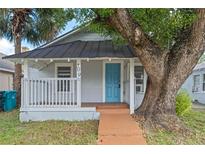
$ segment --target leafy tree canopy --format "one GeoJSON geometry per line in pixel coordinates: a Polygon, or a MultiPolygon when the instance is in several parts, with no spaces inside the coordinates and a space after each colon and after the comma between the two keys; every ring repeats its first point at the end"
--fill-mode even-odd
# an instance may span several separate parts
{"type": "MultiPolygon", "coordinates": [[[[146,34],[148,34],[150,37],[152,39],[162,47],[165,48],[170,48],[174,43],[177,36],[180,35],[180,31],[190,26],[192,22],[196,19],[196,15],[192,9],[129,9],[130,14],[134,21],[135,21],[139,24],[146,34]]],[[[110,26],[105,22],[107,18],[113,14],[115,10],[111,9],[84,9],[80,11],[78,10],[77,16],[80,16],[82,22],[86,20],[84,19],[88,19],[85,21],[91,20],[93,21],[91,25],[91,30],[98,32],[104,35],[110,35],[114,36],[114,39],[118,41],[122,40],[122,37],[110,26]],[[100,18],[100,20],[97,19],[100,18]]]]}

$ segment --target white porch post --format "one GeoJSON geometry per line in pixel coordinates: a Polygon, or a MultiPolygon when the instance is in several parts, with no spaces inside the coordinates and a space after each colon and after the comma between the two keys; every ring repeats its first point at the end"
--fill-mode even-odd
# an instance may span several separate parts
{"type": "Polygon", "coordinates": [[[29,83],[27,79],[29,78],[29,73],[28,60],[25,60],[23,64],[23,70],[24,76],[23,78],[27,80],[22,80],[24,79],[20,80],[24,82],[21,83],[21,107],[25,107],[29,105],[29,96],[30,98],[29,94],[30,86],[29,88],[29,83]]]}
{"type": "Polygon", "coordinates": [[[79,59],[77,59],[77,63],[76,72],[78,80],[77,81],[77,106],[80,107],[81,105],[81,60],[79,59]]]}
{"type": "Polygon", "coordinates": [[[134,94],[135,96],[134,89],[134,59],[130,59],[130,114],[133,114],[134,112],[134,105],[135,101],[134,94]]]}
{"type": "Polygon", "coordinates": [[[29,78],[29,73],[28,60],[25,60],[24,63],[23,68],[24,78],[29,78]]]}

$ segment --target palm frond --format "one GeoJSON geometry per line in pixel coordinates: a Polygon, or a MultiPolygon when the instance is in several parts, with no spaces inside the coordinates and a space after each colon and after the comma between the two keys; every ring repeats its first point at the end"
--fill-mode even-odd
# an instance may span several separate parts
{"type": "MultiPolygon", "coordinates": [[[[49,41],[56,37],[65,27],[67,25],[68,21],[72,20],[74,16],[73,9],[57,9],[59,8],[53,9],[41,9],[37,8],[39,9],[32,9],[32,11],[25,18],[21,36],[22,40],[25,40],[30,43],[34,45],[38,45],[44,42],[49,41]]],[[[11,9],[0,9],[0,38],[4,37],[5,38],[9,40],[13,40],[12,27],[13,10],[11,9]]]]}

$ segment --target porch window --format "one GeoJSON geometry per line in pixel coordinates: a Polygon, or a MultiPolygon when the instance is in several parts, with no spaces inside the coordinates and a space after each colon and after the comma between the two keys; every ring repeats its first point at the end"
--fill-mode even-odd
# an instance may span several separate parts
{"type": "Polygon", "coordinates": [[[202,82],[203,86],[203,88],[202,86],[204,92],[205,90],[205,74],[203,74],[203,84],[202,82]]]}
{"type": "Polygon", "coordinates": [[[200,75],[194,75],[193,78],[193,90],[191,91],[195,92],[199,92],[200,84],[200,75]]]}
{"type": "MultiPolygon", "coordinates": [[[[71,66],[58,66],[57,69],[57,78],[71,78],[72,76],[72,70],[71,66]]],[[[57,84],[57,90],[61,92],[70,91],[70,80],[59,80],[57,84]]]]}
{"type": "Polygon", "coordinates": [[[142,66],[135,66],[134,70],[135,80],[135,88],[136,92],[144,92],[144,67],[142,66]]]}

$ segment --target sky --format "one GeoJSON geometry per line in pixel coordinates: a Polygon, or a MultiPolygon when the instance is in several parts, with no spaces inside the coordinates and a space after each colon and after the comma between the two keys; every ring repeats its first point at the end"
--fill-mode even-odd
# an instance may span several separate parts
{"type": "MultiPolygon", "coordinates": [[[[5,54],[8,55],[14,54],[14,43],[7,40],[8,39],[3,38],[1,39],[0,40],[0,52],[5,54]]],[[[58,36],[59,36],[69,31],[70,31],[77,26],[76,20],[74,19],[69,22],[67,24],[64,31],[63,29],[59,34],[58,36]]],[[[27,47],[30,49],[30,50],[35,48],[35,46],[32,46],[34,45],[28,43],[25,41],[23,41],[22,44],[22,46],[27,47]]]]}

